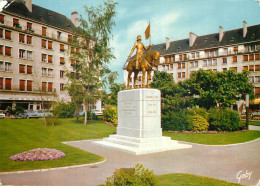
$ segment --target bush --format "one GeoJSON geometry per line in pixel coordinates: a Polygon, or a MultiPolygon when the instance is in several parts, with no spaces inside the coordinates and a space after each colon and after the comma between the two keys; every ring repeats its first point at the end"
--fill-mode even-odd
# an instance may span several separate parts
{"type": "Polygon", "coordinates": [[[239,130],[240,124],[240,117],[239,112],[228,109],[223,109],[213,108],[209,110],[210,115],[209,117],[209,121],[210,127],[209,125],[209,130],[224,131],[234,131],[239,130]]]}
{"type": "Polygon", "coordinates": [[[157,177],[154,174],[151,170],[144,168],[142,164],[136,164],[134,168],[127,168],[116,169],[112,176],[107,178],[106,185],[110,186],[111,185],[143,185],[145,186],[158,185],[157,177]]]}
{"type": "MultiPolygon", "coordinates": [[[[98,118],[96,114],[91,112],[92,111],[87,111],[87,119],[90,120],[98,120],[98,118]]],[[[84,114],[84,116],[85,116],[85,115],[84,114]]]]}
{"type": "Polygon", "coordinates": [[[207,131],[209,126],[209,124],[206,120],[205,118],[198,114],[193,115],[189,116],[189,130],[194,131],[207,131]]]}
{"type": "Polygon", "coordinates": [[[105,108],[103,112],[105,122],[106,121],[111,122],[115,124],[117,124],[117,107],[113,106],[107,106],[106,110],[105,108]]]}
{"type": "Polygon", "coordinates": [[[190,110],[195,111],[193,112],[201,116],[208,122],[209,120],[209,114],[205,108],[202,108],[194,107],[190,110]]]}
{"type": "Polygon", "coordinates": [[[166,114],[162,115],[162,129],[165,131],[170,131],[168,130],[175,131],[184,131],[189,130],[189,126],[190,120],[189,122],[189,117],[192,113],[189,111],[185,109],[181,109],[183,110],[169,111],[166,114]]]}
{"type": "Polygon", "coordinates": [[[57,103],[59,104],[55,105],[53,111],[54,115],[60,118],[72,118],[75,112],[75,105],[72,103],[66,103],[60,102],[62,103],[57,103]]]}

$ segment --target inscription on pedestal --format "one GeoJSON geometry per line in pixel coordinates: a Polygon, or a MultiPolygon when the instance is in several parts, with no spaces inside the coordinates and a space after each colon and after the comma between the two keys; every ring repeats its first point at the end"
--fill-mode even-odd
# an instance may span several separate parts
{"type": "Polygon", "coordinates": [[[120,105],[119,111],[120,113],[121,114],[125,116],[135,116],[136,114],[136,103],[132,101],[124,101],[126,102],[122,102],[120,105]]]}

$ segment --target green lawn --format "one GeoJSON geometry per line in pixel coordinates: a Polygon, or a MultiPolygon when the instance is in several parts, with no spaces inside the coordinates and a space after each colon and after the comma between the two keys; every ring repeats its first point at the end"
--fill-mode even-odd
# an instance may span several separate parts
{"type": "Polygon", "coordinates": [[[260,138],[260,131],[247,131],[245,132],[231,133],[227,133],[207,134],[196,134],[190,133],[192,134],[176,133],[170,133],[164,132],[163,134],[164,136],[168,136],[175,140],[190,142],[195,143],[210,145],[225,145],[230,144],[241,143],[254,140],[255,139],[260,138]]]}
{"type": "MultiPolygon", "coordinates": [[[[260,121],[249,121],[249,125],[260,126],[260,121]]],[[[245,121],[244,122],[245,124],[245,121]]]]}
{"type": "Polygon", "coordinates": [[[106,125],[101,121],[89,121],[88,127],[84,127],[82,119],[78,122],[74,119],[61,119],[59,125],[45,127],[42,119],[2,119],[0,122],[0,171],[7,171],[26,170],[66,166],[91,163],[101,161],[105,158],[61,143],[65,141],[84,140],[102,138],[116,132],[116,128],[106,125]],[[8,158],[13,155],[36,148],[52,148],[63,151],[66,155],[66,157],[62,159],[49,161],[21,162],[10,161],[8,158]]]}
{"type": "Polygon", "coordinates": [[[197,186],[201,185],[214,186],[238,186],[241,184],[236,184],[224,181],[206,177],[189,174],[175,173],[173,174],[167,174],[158,176],[159,184],[161,186],[170,186],[174,185],[178,186],[187,185],[197,186]]]}

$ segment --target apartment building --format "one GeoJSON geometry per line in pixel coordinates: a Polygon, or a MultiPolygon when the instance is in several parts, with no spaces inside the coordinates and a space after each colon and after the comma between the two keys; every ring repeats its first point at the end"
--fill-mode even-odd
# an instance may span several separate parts
{"type": "MultiPolygon", "coordinates": [[[[165,43],[154,45],[152,46],[152,50],[161,51],[160,64],[158,68],[159,71],[165,71],[170,74],[171,74],[175,81],[176,82],[182,81],[190,77],[191,73],[200,69],[216,71],[224,71],[233,68],[235,71],[240,72],[246,70],[250,71],[250,80],[254,85],[254,91],[256,99],[254,103],[257,104],[259,110],[260,96],[260,61],[259,57],[260,51],[260,25],[248,26],[244,20],[242,28],[226,31],[224,31],[220,25],[218,33],[210,34],[208,35],[198,36],[190,31],[189,38],[176,41],[170,41],[167,37],[165,43]]],[[[141,86],[142,74],[140,73],[136,84],[140,87],[141,86]]],[[[127,72],[124,68],[124,81],[127,82],[127,72]]],[[[133,82],[133,76],[132,78],[130,82],[133,82]]]]}
{"type": "MultiPolygon", "coordinates": [[[[54,93],[58,94],[59,100],[70,101],[71,99],[64,87],[68,80],[65,75],[66,70],[73,72],[73,64],[76,62],[70,58],[70,52],[79,52],[79,49],[74,48],[68,44],[74,37],[74,31],[78,24],[78,12],[71,12],[71,20],[65,16],[53,11],[32,4],[32,0],[17,0],[10,2],[0,14],[0,110],[4,110],[8,106],[14,107],[18,105],[30,110],[36,110],[41,109],[41,101],[43,100],[46,105],[52,101],[54,93]]],[[[92,104],[90,109],[94,109],[101,110],[101,101],[92,104]]]]}

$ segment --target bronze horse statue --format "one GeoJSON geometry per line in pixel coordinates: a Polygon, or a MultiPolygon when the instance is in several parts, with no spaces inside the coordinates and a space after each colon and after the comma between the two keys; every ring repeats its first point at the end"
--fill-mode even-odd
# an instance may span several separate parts
{"type": "Polygon", "coordinates": [[[127,67],[128,75],[127,88],[129,88],[129,83],[132,72],[134,72],[134,88],[136,88],[135,86],[135,82],[137,78],[139,72],[142,71],[143,75],[142,82],[142,87],[145,87],[144,83],[146,75],[145,75],[147,71],[147,85],[145,86],[149,87],[149,80],[151,76],[151,72],[153,69],[153,67],[157,68],[159,64],[159,60],[161,51],[160,52],[153,50],[151,50],[144,54],[138,68],[136,68],[136,58],[135,58],[128,63],[127,67]]]}

